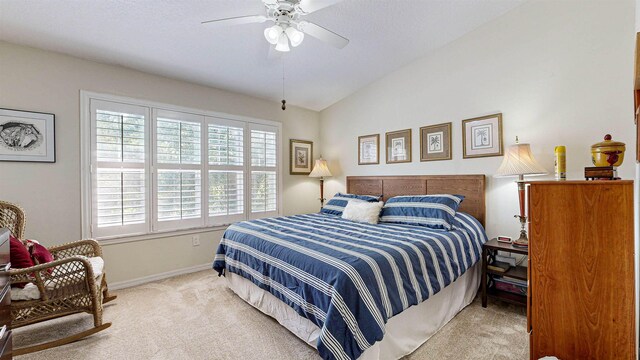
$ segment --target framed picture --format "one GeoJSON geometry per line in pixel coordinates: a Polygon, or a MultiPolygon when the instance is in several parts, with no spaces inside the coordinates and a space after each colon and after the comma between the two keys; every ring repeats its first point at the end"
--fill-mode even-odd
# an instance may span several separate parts
{"type": "Polygon", "coordinates": [[[379,164],[379,142],[380,134],[371,134],[373,135],[358,136],[358,165],[379,164]]]}
{"type": "Polygon", "coordinates": [[[462,122],[463,158],[489,157],[494,156],[503,156],[502,126],[502,114],[495,114],[487,116],[464,120],[462,122]]]}
{"type": "Polygon", "coordinates": [[[451,142],[452,130],[451,132],[452,122],[422,127],[420,129],[420,160],[423,161],[452,160],[451,142]]]}
{"type": "Polygon", "coordinates": [[[307,175],[311,172],[313,164],[312,165],[313,153],[313,142],[309,141],[290,139],[290,175],[307,175]]]}
{"type": "Polygon", "coordinates": [[[47,113],[34,112],[6,109],[0,109],[0,161],[39,162],[55,162],[55,115],[47,113]]]}
{"type": "Polygon", "coordinates": [[[386,132],[386,163],[398,163],[411,162],[411,129],[408,129],[391,132],[386,132]]]}

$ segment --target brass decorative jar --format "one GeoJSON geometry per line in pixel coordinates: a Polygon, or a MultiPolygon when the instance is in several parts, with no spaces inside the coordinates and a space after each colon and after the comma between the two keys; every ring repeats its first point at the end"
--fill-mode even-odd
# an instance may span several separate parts
{"type": "Polygon", "coordinates": [[[607,134],[604,138],[604,141],[594,144],[591,147],[592,161],[595,167],[601,167],[612,166],[617,167],[621,165],[624,159],[624,153],[626,149],[625,143],[614,141],[613,142],[611,134],[607,134]]]}

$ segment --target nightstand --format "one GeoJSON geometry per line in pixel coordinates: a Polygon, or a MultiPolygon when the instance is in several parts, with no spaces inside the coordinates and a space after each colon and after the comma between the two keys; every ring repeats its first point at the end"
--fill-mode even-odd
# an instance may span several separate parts
{"type": "Polygon", "coordinates": [[[502,272],[490,269],[487,266],[495,262],[495,257],[498,251],[513,253],[523,255],[528,255],[528,248],[513,247],[511,244],[499,242],[494,238],[483,245],[482,254],[482,266],[481,289],[482,306],[486,308],[488,297],[497,299],[514,304],[526,306],[527,302],[527,294],[518,294],[499,289],[497,288],[495,279],[502,277],[520,280],[528,283],[527,268],[523,266],[510,267],[507,271],[502,272]]]}

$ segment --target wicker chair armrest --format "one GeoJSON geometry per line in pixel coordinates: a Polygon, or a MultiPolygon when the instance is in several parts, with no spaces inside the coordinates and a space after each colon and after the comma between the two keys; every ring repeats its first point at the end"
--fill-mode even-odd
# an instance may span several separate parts
{"type": "Polygon", "coordinates": [[[11,284],[16,284],[30,282],[35,284],[38,288],[44,299],[48,300],[47,290],[51,290],[71,284],[87,281],[90,289],[95,286],[95,281],[93,269],[87,258],[83,256],[73,256],[60,259],[50,262],[36,265],[28,268],[16,269],[10,269],[9,273],[11,280],[11,284]]]}
{"type": "Polygon", "coordinates": [[[102,251],[101,247],[97,241],[93,239],[85,239],[81,240],[50,247],[48,249],[54,257],[56,259],[66,258],[71,256],[80,255],[88,257],[95,257],[97,256],[102,257],[102,251]]]}
{"type": "Polygon", "coordinates": [[[25,268],[18,268],[20,269],[12,268],[9,270],[9,274],[11,277],[25,275],[30,275],[36,272],[48,271],[49,269],[53,270],[60,265],[67,264],[76,261],[80,262],[93,273],[93,270],[89,261],[85,258],[81,256],[73,256],[62,259],[59,259],[46,263],[35,265],[31,267],[25,268]]]}

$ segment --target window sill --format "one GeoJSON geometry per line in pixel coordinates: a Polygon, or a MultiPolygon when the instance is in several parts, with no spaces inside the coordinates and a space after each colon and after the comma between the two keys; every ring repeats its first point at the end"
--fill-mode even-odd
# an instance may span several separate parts
{"type": "Polygon", "coordinates": [[[98,238],[96,240],[103,246],[107,246],[125,243],[143,241],[147,241],[156,239],[181,236],[195,234],[199,234],[208,232],[225,230],[230,224],[225,225],[220,225],[202,228],[196,228],[180,230],[163,231],[145,234],[133,235],[127,235],[98,238]]]}

